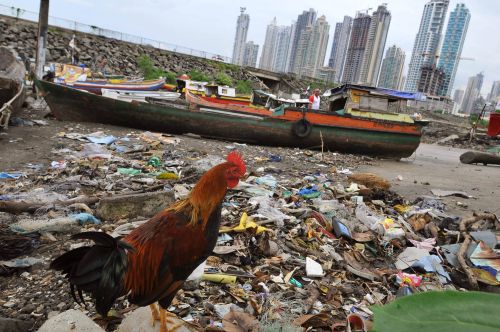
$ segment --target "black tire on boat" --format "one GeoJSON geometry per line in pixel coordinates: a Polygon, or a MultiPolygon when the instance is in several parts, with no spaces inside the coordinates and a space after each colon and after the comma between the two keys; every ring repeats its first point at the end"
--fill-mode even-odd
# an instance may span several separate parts
{"type": "Polygon", "coordinates": [[[296,136],[300,138],[304,138],[310,135],[312,131],[312,124],[308,121],[305,119],[301,119],[293,124],[292,128],[293,132],[296,136]]]}

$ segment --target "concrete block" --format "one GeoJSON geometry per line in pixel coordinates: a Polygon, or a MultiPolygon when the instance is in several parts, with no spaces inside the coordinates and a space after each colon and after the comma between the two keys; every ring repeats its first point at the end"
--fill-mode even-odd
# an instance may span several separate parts
{"type": "Polygon", "coordinates": [[[114,196],[102,198],[99,202],[96,212],[97,217],[104,221],[115,221],[126,218],[134,218],[140,216],[147,217],[151,217],[153,216],[170,205],[174,202],[174,195],[173,191],[161,191],[157,192],[145,193],[138,194],[114,196]]]}

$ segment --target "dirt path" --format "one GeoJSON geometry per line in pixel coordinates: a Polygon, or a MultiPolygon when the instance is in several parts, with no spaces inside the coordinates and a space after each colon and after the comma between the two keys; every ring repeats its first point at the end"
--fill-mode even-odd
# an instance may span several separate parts
{"type": "Polygon", "coordinates": [[[416,153],[410,158],[399,161],[387,160],[376,161],[371,165],[362,165],[360,170],[378,174],[390,180],[394,190],[409,200],[422,196],[432,196],[431,189],[454,190],[463,191],[476,198],[469,199],[454,197],[444,197],[443,200],[447,205],[449,212],[461,216],[470,215],[471,210],[482,211],[489,211],[497,213],[500,211],[500,166],[467,165],[460,163],[459,156],[466,150],[430,144],[421,144],[416,153]],[[403,177],[402,181],[397,180],[398,175],[403,177]],[[467,207],[459,206],[460,203],[467,205],[467,207]]]}

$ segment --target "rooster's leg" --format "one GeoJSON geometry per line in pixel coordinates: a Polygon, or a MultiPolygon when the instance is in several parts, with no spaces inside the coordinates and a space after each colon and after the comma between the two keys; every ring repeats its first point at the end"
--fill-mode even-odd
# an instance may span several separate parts
{"type": "Polygon", "coordinates": [[[167,323],[174,323],[174,321],[169,320],[168,321],[167,316],[173,317],[177,317],[176,315],[169,312],[164,309],[160,307],[160,332],[173,332],[183,324],[177,323],[175,324],[169,328],[167,327],[167,323]]]}
{"type": "Polygon", "coordinates": [[[154,328],[156,321],[160,321],[160,313],[156,304],[151,304],[150,307],[152,314],[152,325],[154,328]]]}

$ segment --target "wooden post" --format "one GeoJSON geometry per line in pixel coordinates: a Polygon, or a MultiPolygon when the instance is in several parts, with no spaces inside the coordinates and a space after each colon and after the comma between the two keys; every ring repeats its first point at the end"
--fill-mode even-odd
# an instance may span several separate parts
{"type": "Polygon", "coordinates": [[[36,61],[35,74],[38,79],[42,79],[43,69],[45,62],[46,51],[47,41],[48,23],[49,5],[49,0],[40,0],[39,23],[38,28],[36,61]]]}

